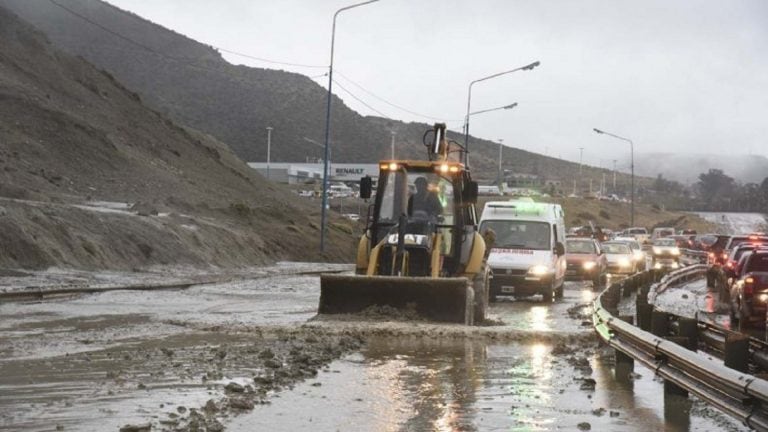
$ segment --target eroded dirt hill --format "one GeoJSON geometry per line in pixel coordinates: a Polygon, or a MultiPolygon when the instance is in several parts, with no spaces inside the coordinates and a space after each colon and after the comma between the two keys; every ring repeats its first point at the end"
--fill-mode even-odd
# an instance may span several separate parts
{"type": "Polygon", "coordinates": [[[349,260],[353,255],[352,227],[335,218],[331,220],[327,255],[319,256],[318,204],[299,200],[286,189],[268,182],[251,170],[224,145],[209,136],[176,125],[165,116],[146,107],[138,95],[126,89],[108,73],[98,70],[82,59],[57,51],[41,33],[0,7],[0,209],[0,268],[41,268],[56,265],[89,268],[128,268],[158,264],[179,264],[233,266],[256,265],[279,259],[308,260],[349,260]]]}

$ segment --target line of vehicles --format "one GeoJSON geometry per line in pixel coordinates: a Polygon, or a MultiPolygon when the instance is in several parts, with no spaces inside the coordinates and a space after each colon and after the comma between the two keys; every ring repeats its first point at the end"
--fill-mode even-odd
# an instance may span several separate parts
{"type": "Polygon", "coordinates": [[[730,236],[724,235],[715,236],[708,248],[708,256],[710,267],[707,276],[708,285],[718,293],[721,301],[727,303],[732,328],[742,331],[758,323],[765,323],[768,301],[768,235],[760,232],[730,236]]]}

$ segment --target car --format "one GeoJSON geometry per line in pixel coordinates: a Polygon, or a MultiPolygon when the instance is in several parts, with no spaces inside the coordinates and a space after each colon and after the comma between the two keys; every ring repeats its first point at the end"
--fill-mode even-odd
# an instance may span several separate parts
{"type": "Polygon", "coordinates": [[[630,275],[636,272],[637,267],[632,250],[627,243],[620,241],[609,241],[602,244],[602,248],[605,254],[608,267],[608,273],[615,275],[622,274],[630,275]]]}
{"type": "Polygon", "coordinates": [[[742,331],[749,327],[755,321],[764,322],[766,317],[766,305],[768,301],[768,250],[759,248],[751,252],[746,252],[739,261],[739,272],[730,292],[730,305],[729,312],[732,329],[737,328],[742,331]]]}
{"type": "Polygon", "coordinates": [[[693,229],[682,229],[678,231],[679,236],[680,235],[695,235],[697,234],[697,230],[693,229]]]}
{"type": "Polygon", "coordinates": [[[354,221],[358,221],[360,220],[360,216],[359,214],[351,213],[345,213],[347,214],[343,214],[342,216],[350,220],[354,221]]]}
{"type": "Polygon", "coordinates": [[[647,264],[646,255],[638,241],[631,237],[616,237],[611,241],[622,242],[628,244],[633,254],[633,259],[635,263],[637,271],[643,271],[647,269],[647,264]]]}
{"type": "Polygon", "coordinates": [[[741,271],[740,265],[743,264],[742,259],[744,255],[760,249],[768,249],[768,245],[762,244],[742,243],[733,248],[729,253],[724,265],[722,267],[722,271],[719,275],[719,284],[715,284],[715,287],[724,301],[728,299],[726,293],[730,292],[731,288],[737,279],[741,271]]]}
{"type": "Polygon", "coordinates": [[[650,241],[653,242],[658,239],[675,235],[675,229],[670,227],[658,227],[653,229],[650,241]]]}
{"type": "Polygon", "coordinates": [[[725,258],[727,258],[727,254],[735,247],[740,244],[746,243],[759,244],[763,244],[768,243],[768,237],[754,234],[748,235],[737,235],[731,236],[724,247],[723,262],[725,262],[725,258]]]}
{"type": "Polygon", "coordinates": [[[652,243],[652,264],[654,269],[676,269],[680,267],[680,250],[675,240],[671,238],[659,238],[652,243]]]}
{"type": "Polygon", "coordinates": [[[683,235],[671,235],[667,237],[674,239],[679,249],[693,249],[693,242],[689,236],[683,235]]]}
{"type": "Polygon", "coordinates": [[[649,241],[649,235],[647,229],[642,227],[635,227],[631,228],[627,228],[625,231],[627,236],[633,237],[642,245],[649,241]]]}
{"type": "Polygon", "coordinates": [[[593,282],[593,287],[598,287],[604,284],[607,271],[607,263],[605,255],[602,250],[599,243],[593,239],[587,238],[567,238],[565,243],[566,259],[566,280],[589,280],[593,282]]]}
{"type": "Polygon", "coordinates": [[[708,264],[716,266],[722,265],[727,257],[723,255],[727,243],[731,236],[719,234],[706,234],[697,236],[694,243],[696,248],[708,252],[708,264]]]}

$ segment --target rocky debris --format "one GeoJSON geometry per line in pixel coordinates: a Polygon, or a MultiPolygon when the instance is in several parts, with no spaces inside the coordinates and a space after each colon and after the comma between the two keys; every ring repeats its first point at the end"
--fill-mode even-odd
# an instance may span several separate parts
{"type": "Polygon", "coordinates": [[[577,428],[582,431],[586,431],[591,430],[591,424],[587,422],[582,422],[577,425],[577,428]]]}
{"type": "Polygon", "coordinates": [[[235,398],[229,398],[229,407],[240,410],[252,410],[254,407],[254,402],[248,398],[242,397],[235,398]]]}
{"type": "Polygon", "coordinates": [[[225,391],[235,393],[243,393],[245,390],[244,386],[241,385],[235,382],[229,382],[225,387],[225,391]]]}
{"type": "Polygon", "coordinates": [[[571,307],[567,309],[567,313],[571,319],[582,320],[591,316],[593,311],[591,303],[585,303],[583,304],[578,304],[571,307]]]}
{"type": "Polygon", "coordinates": [[[146,423],[144,424],[138,424],[134,425],[130,424],[124,426],[119,429],[119,432],[151,432],[151,423],[146,423]]]}
{"type": "Polygon", "coordinates": [[[594,379],[590,378],[576,378],[574,379],[582,381],[580,385],[580,390],[590,391],[594,391],[596,386],[596,382],[594,379]]]}
{"type": "Polygon", "coordinates": [[[606,410],[606,409],[601,407],[601,408],[594,409],[592,410],[592,414],[596,416],[602,416],[605,414],[606,410]]]}

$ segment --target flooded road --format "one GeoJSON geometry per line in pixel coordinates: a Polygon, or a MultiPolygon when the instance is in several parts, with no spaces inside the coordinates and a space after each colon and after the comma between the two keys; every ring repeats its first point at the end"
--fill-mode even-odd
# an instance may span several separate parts
{"type": "Polygon", "coordinates": [[[476,327],[406,322],[314,319],[319,293],[319,278],[314,275],[276,274],[266,277],[166,291],[116,291],[43,301],[0,303],[0,429],[32,431],[54,430],[115,431],[126,425],[145,426],[153,430],[320,430],[422,431],[431,430],[742,430],[738,424],[698,403],[684,400],[676,408],[665,407],[661,382],[653,379],[653,372],[639,368],[632,381],[621,384],[612,378],[613,353],[596,344],[589,316],[594,293],[588,283],[568,282],[563,299],[546,306],[537,297],[519,300],[503,299],[489,308],[495,325],[476,327]]]}

